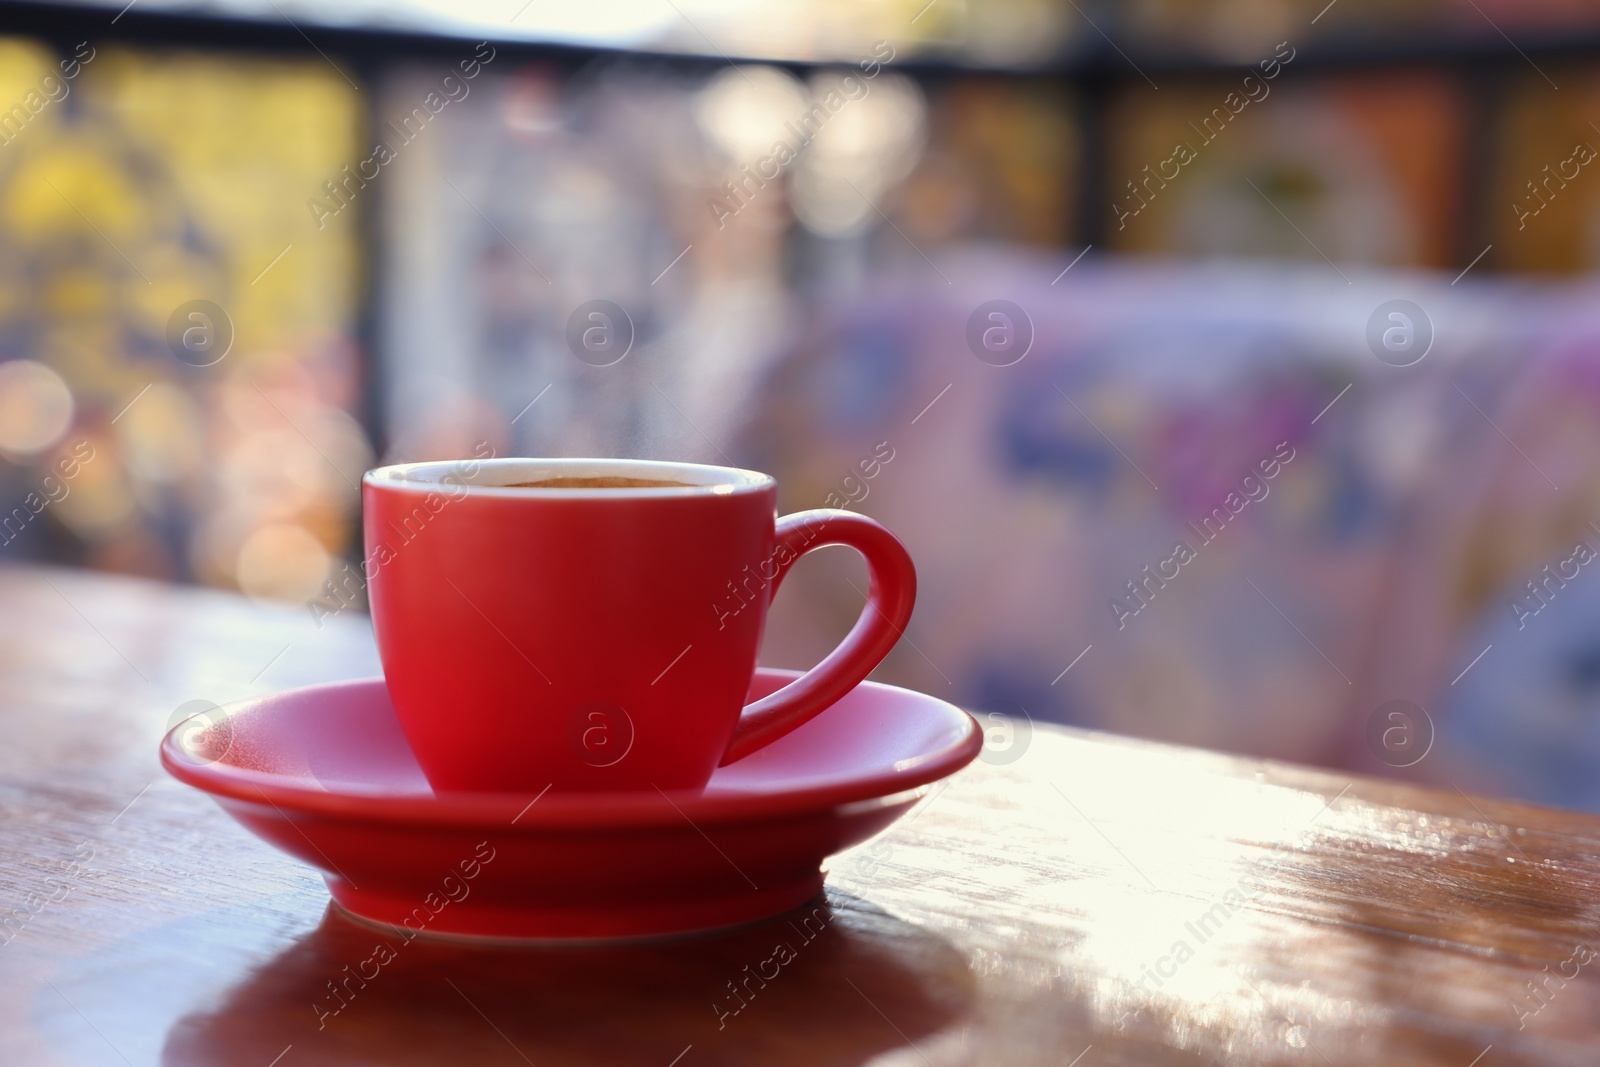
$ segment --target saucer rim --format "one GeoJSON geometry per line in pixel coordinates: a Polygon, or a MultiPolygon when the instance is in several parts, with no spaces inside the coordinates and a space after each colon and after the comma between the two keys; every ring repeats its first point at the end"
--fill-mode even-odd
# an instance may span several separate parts
{"type": "MultiPolygon", "coordinates": [[[[914,754],[915,766],[897,771],[877,771],[849,780],[799,789],[747,794],[682,791],[583,793],[545,797],[543,793],[454,792],[431,797],[385,795],[377,792],[335,791],[285,783],[283,776],[222,763],[200,764],[181,756],[176,739],[179,723],[160,742],[160,761],[168,773],[218,800],[279,809],[279,815],[294,813],[377,824],[428,825],[442,827],[493,825],[511,831],[640,827],[685,821],[721,825],[761,822],[865,802],[886,801],[923,788],[964,768],[976,758],[984,743],[980,725],[964,710],[929,693],[865,680],[856,687],[910,694],[961,726],[960,736],[942,747],[914,754]]],[[[380,676],[296,687],[223,705],[225,711],[258,705],[299,693],[384,685],[380,676]]],[[[759,673],[792,680],[804,672],[760,667],[759,673]]]]}

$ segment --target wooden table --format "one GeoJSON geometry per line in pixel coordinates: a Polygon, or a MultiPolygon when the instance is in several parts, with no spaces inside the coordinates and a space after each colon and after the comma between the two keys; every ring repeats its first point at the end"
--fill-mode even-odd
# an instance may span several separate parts
{"type": "Polygon", "coordinates": [[[417,941],[319,1031],[313,1003],[384,935],[330,913],[319,877],[249,836],[202,795],[167,778],[155,764],[156,743],[175,708],[194,698],[221,702],[273,688],[377,672],[367,621],[351,614],[315,626],[304,608],[260,606],[228,595],[62,571],[0,568],[0,915],[14,916],[0,955],[0,1064],[277,1067],[341,1064],[918,1065],[1435,1064],[1453,1067],[1600,1063],[1600,870],[1600,818],[1042,726],[957,776],[882,838],[832,861],[823,932],[734,1014],[728,985],[794,933],[785,919],[738,931],[630,947],[488,950],[417,941]]]}

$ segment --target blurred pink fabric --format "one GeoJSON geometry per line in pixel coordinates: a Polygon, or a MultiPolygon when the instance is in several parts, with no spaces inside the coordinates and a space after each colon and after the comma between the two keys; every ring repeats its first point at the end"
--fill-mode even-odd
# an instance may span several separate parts
{"type": "MultiPolygon", "coordinates": [[[[972,708],[1260,755],[1461,784],[1571,806],[1600,807],[1600,566],[1581,569],[1535,618],[1512,604],[1546,565],[1568,560],[1578,539],[1600,549],[1600,327],[1587,289],[1460,283],[1425,274],[1356,274],[1348,286],[1326,266],[1103,266],[1091,256],[1054,284],[1066,260],[973,253],[943,267],[952,284],[932,285],[915,268],[832,303],[766,379],[738,447],[780,478],[783,510],[843,504],[873,515],[901,534],[918,563],[922,591],[912,627],[878,677],[954,698],[972,708]],[[968,342],[968,319],[981,303],[1010,300],[1031,324],[1032,346],[1009,367],[980,359],[968,342]],[[1405,368],[1380,360],[1368,342],[1369,318],[1396,298],[1420,306],[1433,334],[1424,357],[1405,368]],[[1415,705],[1419,761],[1396,758],[1369,726],[1389,700],[1415,705]]],[[[764,661],[801,667],[816,659],[859,609],[859,574],[838,560],[834,579],[790,581],[780,597],[764,661]]]]}

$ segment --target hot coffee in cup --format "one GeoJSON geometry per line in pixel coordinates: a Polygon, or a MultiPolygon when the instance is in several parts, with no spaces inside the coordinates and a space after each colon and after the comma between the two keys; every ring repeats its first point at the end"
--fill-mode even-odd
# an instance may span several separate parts
{"type": "Polygon", "coordinates": [[[776,485],[769,475],[732,468],[644,461],[500,459],[474,462],[405,464],[372,470],[362,480],[366,561],[373,624],[391,698],[417,759],[435,789],[489,791],[699,789],[717,766],[742,758],[796,728],[855,686],[884,658],[908,622],[916,590],[913,566],[901,543],[880,524],[852,512],[819,509],[776,518],[776,485]],[[768,606],[790,566],[806,551],[837,543],[860,550],[872,572],[868,603],[844,642],[808,673],[772,695],[745,706],[768,606]]]}

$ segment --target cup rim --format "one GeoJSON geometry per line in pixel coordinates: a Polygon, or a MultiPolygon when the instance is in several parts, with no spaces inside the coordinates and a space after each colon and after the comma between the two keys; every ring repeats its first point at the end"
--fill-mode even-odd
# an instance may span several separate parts
{"type": "Polygon", "coordinates": [[[775,487],[775,480],[769,474],[735,467],[671,461],[618,458],[570,458],[498,457],[412,462],[387,465],[365,472],[362,484],[380,490],[427,494],[434,492],[512,499],[606,500],[644,498],[719,497],[761,492],[775,487]],[[578,492],[564,488],[530,488],[504,484],[508,481],[534,480],[540,477],[626,476],[691,483],[681,486],[590,488],[578,492]],[[495,481],[486,484],[480,481],[488,471],[500,471],[495,481]]]}

